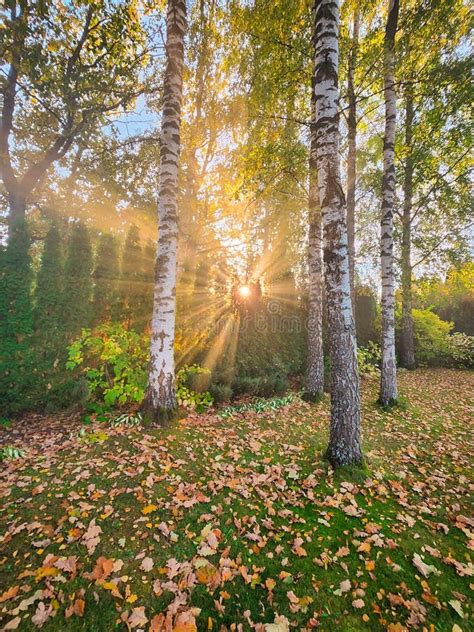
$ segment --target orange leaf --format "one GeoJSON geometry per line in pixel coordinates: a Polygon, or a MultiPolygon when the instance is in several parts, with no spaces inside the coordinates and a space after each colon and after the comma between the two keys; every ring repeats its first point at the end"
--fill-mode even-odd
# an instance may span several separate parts
{"type": "Polygon", "coordinates": [[[19,590],[19,586],[17,585],[12,587],[7,590],[1,595],[0,596],[0,603],[1,603],[10,599],[14,598],[17,594],[19,590]]]}

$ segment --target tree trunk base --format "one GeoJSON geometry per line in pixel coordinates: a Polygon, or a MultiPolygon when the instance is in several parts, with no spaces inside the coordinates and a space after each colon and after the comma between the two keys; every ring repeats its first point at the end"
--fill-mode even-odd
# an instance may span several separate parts
{"type": "Polygon", "coordinates": [[[156,406],[151,396],[147,395],[141,407],[141,412],[145,425],[153,426],[166,427],[173,421],[177,419],[178,415],[178,408],[176,407],[156,406]]]}
{"type": "Polygon", "coordinates": [[[379,398],[376,403],[382,408],[385,410],[389,410],[393,408],[398,406],[399,402],[398,398],[391,398],[387,399],[379,397],[379,398]]]}
{"type": "Polygon", "coordinates": [[[334,469],[336,469],[345,466],[350,466],[365,467],[365,461],[362,452],[359,450],[342,450],[340,447],[334,450],[329,446],[324,456],[329,462],[334,469]]]}
{"type": "Polygon", "coordinates": [[[316,392],[311,392],[307,390],[305,390],[302,395],[303,402],[304,401],[308,403],[315,404],[322,402],[324,398],[324,391],[316,392]]]}

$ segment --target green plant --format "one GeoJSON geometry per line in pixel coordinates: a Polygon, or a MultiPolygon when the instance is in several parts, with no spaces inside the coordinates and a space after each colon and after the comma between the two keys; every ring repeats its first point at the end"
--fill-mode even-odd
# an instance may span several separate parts
{"type": "Polygon", "coordinates": [[[142,425],[143,419],[141,414],[142,413],[138,412],[134,414],[122,414],[114,418],[110,421],[110,425],[114,427],[120,426],[131,427],[136,427],[142,425]]]}
{"type": "Polygon", "coordinates": [[[101,443],[108,439],[107,433],[100,431],[96,432],[92,431],[89,431],[85,428],[81,428],[78,433],[80,439],[82,443],[92,444],[101,443]]]}
{"type": "MultiPolygon", "coordinates": [[[[87,405],[88,412],[96,414],[98,420],[106,421],[105,412],[115,406],[123,406],[140,403],[143,399],[147,383],[147,373],[149,341],[147,337],[118,324],[105,324],[92,331],[87,329],[83,330],[81,336],[68,347],[69,357],[66,367],[71,370],[78,369],[86,380],[91,398],[87,405]]],[[[209,370],[195,365],[186,365],[177,372],[176,377],[177,401],[180,406],[202,412],[212,405],[213,399],[210,393],[206,391],[199,392],[192,389],[189,384],[189,380],[196,376],[209,375],[209,370]]]]}
{"type": "Polygon", "coordinates": [[[6,418],[1,418],[0,421],[0,428],[5,429],[10,429],[12,424],[10,420],[6,418]]]}
{"type": "Polygon", "coordinates": [[[186,408],[194,409],[198,412],[203,412],[212,405],[214,400],[211,394],[207,391],[196,391],[191,389],[188,382],[197,376],[211,375],[209,369],[201,367],[197,365],[185,365],[176,373],[176,393],[178,405],[182,406],[186,408]]]}
{"type": "Polygon", "coordinates": [[[231,387],[226,384],[214,383],[210,385],[209,390],[210,393],[216,403],[221,403],[230,401],[232,398],[233,392],[231,387]]]}
{"type": "Polygon", "coordinates": [[[25,456],[26,452],[24,449],[18,448],[14,446],[5,446],[0,449],[0,461],[9,460],[14,460],[22,458],[25,456]]]}
{"type": "Polygon", "coordinates": [[[360,376],[371,376],[379,374],[379,365],[381,357],[381,351],[379,345],[369,340],[366,347],[358,347],[357,352],[359,371],[360,376]]]}
{"type": "Polygon", "coordinates": [[[418,363],[428,365],[441,365],[445,363],[449,356],[449,334],[453,326],[452,322],[445,322],[436,314],[428,309],[423,310],[415,309],[413,311],[415,342],[415,354],[418,363]]]}
{"type": "Polygon", "coordinates": [[[448,348],[451,361],[456,366],[464,368],[474,368],[474,337],[463,333],[456,332],[448,337],[448,348]]]}
{"type": "Polygon", "coordinates": [[[143,398],[147,381],[148,343],[145,338],[132,330],[128,330],[118,324],[105,324],[92,331],[87,329],[83,330],[81,336],[68,347],[69,357],[66,367],[71,370],[79,367],[82,375],[86,378],[91,396],[97,400],[107,408],[117,405],[123,405],[141,402],[143,398]]]}
{"type": "Polygon", "coordinates": [[[292,393],[282,398],[274,398],[269,400],[263,399],[257,399],[249,403],[237,405],[228,406],[218,411],[217,415],[224,419],[229,418],[236,414],[240,413],[253,412],[260,413],[281,408],[299,399],[298,395],[292,393]]]}

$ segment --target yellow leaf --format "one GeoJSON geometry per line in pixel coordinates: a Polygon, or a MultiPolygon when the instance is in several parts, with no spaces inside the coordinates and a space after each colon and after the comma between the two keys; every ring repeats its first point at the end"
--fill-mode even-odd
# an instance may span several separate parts
{"type": "Polygon", "coordinates": [[[158,509],[157,505],[151,504],[149,505],[148,505],[142,509],[142,513],[145,515],[147,515],[157,510],[158,509]]]}
{"type": "Polygon", "coordinates": [[[53,567],[41,567],[36,571],[35,575],[36,581],[38,581],[45,577],[50,577],[58,575],[60,571],[57,568],[53,567]]]}

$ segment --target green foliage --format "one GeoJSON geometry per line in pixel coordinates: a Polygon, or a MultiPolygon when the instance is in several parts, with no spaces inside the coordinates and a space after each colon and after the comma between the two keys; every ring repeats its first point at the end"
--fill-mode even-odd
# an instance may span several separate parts
{"type": "Polygon", "coordinates": [[[15,411],[22,407],[28,407],[31,403],[30,389],[33,376],[32,353],[30,348],[33,319],[31,293],[32,275],[31,260],[29,252],[30,239],[26,221],[19,219],[14,226],[7,246],[0,259],[0,398],[5,412],[15,411]]]}
{"type": "Polygon", "coordinates": [[[456,366],[463,368],[474,368],[474,337],[463,333],[456,332],[448,337],[448,350],[452,363],[456,366]]]}
{"type": "Polygon", "coordinates": [[[380,346],[376,343],[369,341],[366,347],[358,347],[357,353],[359,372],[360,376],[372,376],[380,374],[379,366],[381,358],[381,353],[380,346]]]}
{"type": "Polygon", "coordinates": [[[81,336],[68,347],[69,357],[66,367],[71,370],[80,367],[81,374],[86,378],[91,396],[101,401],[107,407],[142,402],[147,382],[148,344],[141,335],[132,330],[128,330],[119,324],[109,325],[105,324],[92,331],[88,329],[83,330],[81,336]]]}
{"type": "Polygon", "coordinates": [[[88,444],[93,444],[102,443],[108,439],[108,435],[103,431],[90,431],[85,428],[81,428],[79,431],[79,437],[82,442],[88,444]]]}
{"type": "Polygon", "coordinates": [[[26,452],[24,449],[18,448],[14,446],[4,446],[0,448],[0,461],[10,460],[14,460],[22,458],[25,456],[26,452]]]}
{"type": "Polygon", "coordinates": [[[430,308],[444,320],[453,322],[455,331],[465,333],[469,335],[474,335],[474,320],[472,316],[474,308],[474,262],[470,261],[458,267],[454,267],[449,270],[445,280],[435,277],[424,278],[416,282],[414,290],[414,297],[415,305],[420,308],[430,308]]]}
{"type": "Polygon", "coordinates": [[[225,384],[216,383],[212,383],[209,387],[209,391],[214,400],[215,403],[222,403],[230,401],[232,398],[233,393],[232,389],[229,385],[225,384]]]}
{"type": "Polygon", "coordinates": [[[153,283],[155,260],[155,250],[153,244],[149,243],[143,249],[141,245],[139,229],[133,224],[128,231],[122,253],[120,282],[119,287],[119,317],[122,322],[138,331],[145,331],[151,318],[153,293],[153,283]]]}
{"type": "Polygon", "coordinates": [[[134,414],[129,414],[125,413],[117,416],[110,421],[110,425],[114,427],[117,426],[134,427],[141,426],[143,422],[142,413],[138,412],[134,414]]]}
{"type": "Polygon", "coordinates": [[[58,227],[54,222],[50,227],[46,235],[40,261],[40,265],[37,273],[34,297],[35,301],[34,316],[34,329],[40,335],[48,339],[48,346],[56,342],[50,338],[58,336],[62,320],[62,289],[63,279],[61,239],[58,227]]]}
{"type": "Polygon", "coordinates": [[[116,240],[112,235],[106,233],[100,236],[96,254],[93,276],[94,280],[94,285],[92,307],[93,321],[97,324],[111,319],[116,314],[118,297],[117,294],[117,283],[119,275],[119,271],[118,248],[116,240]]]}
{"type": "MultiPolygon", "coordinates": [[[[103,324],[94,330],[84,329],[80,337],[71,344],[68,349],[69,357],[66,367],[70,370],[78,369],[87,382],[88,388],[92,401],[89,407],[92,411],[101,413],[115,406],[137,405],[142,402],[147,384],[147,373],[149,346],[149,340],[147,336],[126,328],[120,324],[103,324]]],[[[209,371],[196,365],[182,367],[176,374],[177,401],[179,405],[202,412],[213,403],[213,398],[207,391],[195,392],[190,388],[189,381],[193,376],[208,374],[209,371]]]]}
{"type": "Polygon", "coordinates": [[[90,326],[92,314],[91,309],[92,275],[92,248],[88,229],[82,222],[76,222],[72,227],[67,250],[64,272],[64,284],[62,306],[62,315],[67,339],[70,340],[77,336],[82,329],[90,326]]]}
{"type": "Polygon", "coordinates": [[[263,412],[276,410],[290,404],[298,399],[298,396],[294,394],[289,394],[288,396],[281,398],[276,398],[268,400],[266,399],[257,399],[252,402],[233,406],[228,406],[218,411],[217,415],[225,419],[226,419],[240,413],[253,412],[259,413],[263,412]]]}
{"type": "Polygon", "coordinates": [[[194,409],[198,412],[203,412],[213,404],[213,397],[207,390],[202,392],[191,390],[189,382],[193,377],[201,375],[210,375],[209,369],[194,365],[188,366],[186,365],[179,370],[176,375],[176,393],[178,405],[182,406],[186,408],[194,409]]]}
{"type": "Polygon", "coordinates": [[[437,365],[443,364],[446,360],[449,354],[449,334],[453,326],[452,323],[443,321],[439,316],[429,309],[422,310],[414,309],[413,311],[415,346],[415,353],[418,364],[437,365]]]}

